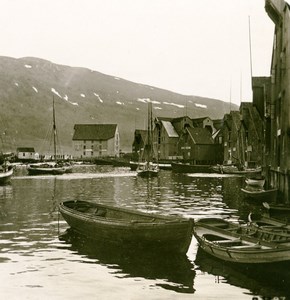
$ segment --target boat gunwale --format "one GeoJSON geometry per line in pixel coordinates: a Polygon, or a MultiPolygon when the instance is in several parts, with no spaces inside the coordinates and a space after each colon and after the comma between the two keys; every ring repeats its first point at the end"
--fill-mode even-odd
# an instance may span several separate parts
{"type": "Polygon", "coordinates": [[[60,211],[69,214],[74,217],[78,216],[79,219],[88,220],[98,223],[109,224],[114,225],[111,223],[122,225],[132,226],[133,224],[137,226],[158,226],[167,226],[170,224],[174,225],[179,224],[183,224],[189,225],[190,222],[193,222],[193,220],[189,218],[178,217],[174,216],[167,216],[150,213],[143,212],[125,208],[120,208],[116,206],[112,206],[90,202],[81,201],[77,200],[77,201],[70,200],[59,203],[59,207],[60,211]],[[69,207],[64,204],[67,202],[71,203],[75,202],[77,203],[92,204],[91,208],[101,208],[111,210],[118,212],[122,212],[134,216],[136,216],[136,220],[128,219],[109,218],[103,216],[99,216],[95,214],[83,212],[77,210],[69,207]],[[148,218],[148,220],[137,220],[138,216],[142,216],[148,218]],[[150,217],[152,219],[158,219],[163,222],[156,222],[150,221],[150,217]]]}
{"type": "Polygon", "coordinates": [[[9,169],[8,171],[0,172],[0,179],[4,179],[12,176],[14,171],[13,168],[9,169]]]}

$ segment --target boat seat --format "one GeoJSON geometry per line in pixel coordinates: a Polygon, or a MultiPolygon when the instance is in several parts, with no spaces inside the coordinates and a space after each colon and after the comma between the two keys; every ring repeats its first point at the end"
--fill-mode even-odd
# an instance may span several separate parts
{"type": "Polygon", "coordinates": [[[237,249],[243,249],[247,250],[256,249],[260,249],[261,247],[261,245],[256,244],[254,245],[246,245],[234,246],[230,248],[237,249]]]}
{"type": "Polygon", "coordinates": [[[108,212],[104,209],[100,208],[96,208],[95,212],[94,210],[94,215],[96,216],[105,217],[106,216],[106,212],[108,212]]]}
{"type": "Polygon", "coordinates": [[[220,245],[231,244],[239,243],[242,241],[238,238],[236,239],[231,239],[221,240],[213,241],[216,243],[220,245]]]}

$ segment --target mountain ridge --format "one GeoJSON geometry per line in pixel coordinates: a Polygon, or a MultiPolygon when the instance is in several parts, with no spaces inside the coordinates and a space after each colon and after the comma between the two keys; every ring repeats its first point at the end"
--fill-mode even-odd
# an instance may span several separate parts
{"type": "Polygon", "coordinates": [[[51,152],[52,146],[45,144],[48,139],[49,132],[52,128],[52,99],[55,99],[56,122],[58,131],[59,143],[62,147],[62,152],[69,153],[72,145],[73,128],[75,124],[114,123],[118,124],[120,135],[121,147],[124,152],[130,152],[134,136],[135,129],[145,129],[147,120],[147,98],[153,102],[153,116],[176,118],[186,115],[192,118],[196,118],[209,116],[213,119],[220,119],[232,108],[237,106],[220,100],[197,96],[182,95],[171,91],[144,84],[134,82],[114,76],[104,74],[87,68],[66,66],[54,63],[44,59],[32,57],[14,58],[0,55],[0,118],[2,150],[15,152],[17,147],[34,147],[37,152],[51,152]]]}

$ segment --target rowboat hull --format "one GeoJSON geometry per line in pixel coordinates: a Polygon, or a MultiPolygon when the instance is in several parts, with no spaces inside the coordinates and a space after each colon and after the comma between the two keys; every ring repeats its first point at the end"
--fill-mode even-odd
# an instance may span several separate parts
{"type": "Polygon", "coordinates": [[[186,253],[189,247],[192,236],[193,221],[182,218],[169,217],[152,214],[147,214],[140,212],[122,208],[97,204],[84,201],[67,201],[60,204],[59,208],[63,217],[72,229],[92,239],[99,241],[105,241],[117,243],[127,246],[146,248],[150,247],[156,249],[162,249],[175,252],[186,253]],[[97,209],[97,213],[93,212],[97,209]]]}
{"type": "Polygon", "coordinates": [[[269,212],[267,213],[271,216],[282,216],[287,218],[285,219],[288,219],[290,214],[290,207],[289,205],[281,204],[269,204],[269,203],[265,201],[263,204],[264,208],[269,212]]]}
{"type": "Polygon", "coordinates": [[[10,181],[13,174],[13,167],[10,167],[8,170],[0,172],[0,185],[2,185],[6,184],[10,181]]]}
{"type": "Polygon", "coordinates": [[[239,170],[236,166],[230,165],[229,166],[225,165],[218,165],[212,167],[213,172],[224,174],[242,175],[245,176],[257,176],[261,174],[261,168],[249,169],[245,169],[239,170]]]}
{"type": "Polygon", "coordinates": [[[195,223],[193,233],[199,244],[202,250],[215,257],[229,262],[254,264],[261,263],[269,263],[285,261],[290,261],[290,245],[289,240],[284,242],[272,242],[263,240],[263,238],[256,238],[248,234],[244,231],[242,235],[235,231],[228,230],[224,228],[227,222],[221,222],[214,219],[205,221],[201,220],[195,223]]]}
{"type": "Polygon", "coordinates": [[[254,200],[261,201],[268,201],[272,202],[276,200],[277,196],[277,189],[263,190],[265,189],[257,189],[241,188],[241,190],[244,194],[245,196],[254,200]]]}

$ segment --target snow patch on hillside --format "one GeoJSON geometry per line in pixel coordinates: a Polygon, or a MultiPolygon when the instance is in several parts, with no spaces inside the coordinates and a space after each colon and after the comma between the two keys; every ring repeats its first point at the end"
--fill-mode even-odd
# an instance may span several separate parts
{"type": "Polygon", "coordinates": [[[117,101],[116,104],[121,105],[125,105],[124,102],[117,101]]]}
{"type": "Polygon", "coordinates": [[[32,87],[37,94],[38,92],[38,91],[36,87],[32,86],[32,87]]]}
{"type": "Polygon", "coordinates": [[[179,108],[183,108],[186,106],[178,104],[171,102],[163,102],[163,104],[174,106],[178,107],[179,108]]]}
{"type": "Polygon", "coordinates": [[[98,94],[94,92],[94,94],[98,99],[102,104],[103,102],[103,101],[98,94]]]}
{"type": "Polygon", "coordinates": [[[32,66],[27,64],[23,65],[26,66],[24,67],[29,69],[33,67],[32,66]]]}
{"type": "Polygon", "coordinates": [[[66,101],[72,105],[76,106],[80,105],[76,102],[72,102],[68,100],[68,96],[66,94],[63,98],[60,94],[60,93],[53,88],[51,88],[52,93],[53,93],[59,97],[60,98],[66,101]]]}
{"type": "Polygon", "coordinates": [[[195,106],[198,107],[203,108],[207,108],[207,105],[206,105],[195,103],[195,106]]]}
{"type": "Polygon", "coordinates": [[[87,97],[85,95],[85,94],[84,95],[83,93],[79,95],[83,98],[87,97]]]}
{"type": "Polygon", "coordinates": [[[51,88],[52,93],[53,93],[58,96],[58,97],[62,99],[62,96],[53,88],[51,88]]]}
{"type": "Polygon", "coordinates": [[[151,102],[150,98],[138,98],[137,101],[144,103],[148,103],[151,102]]]}

